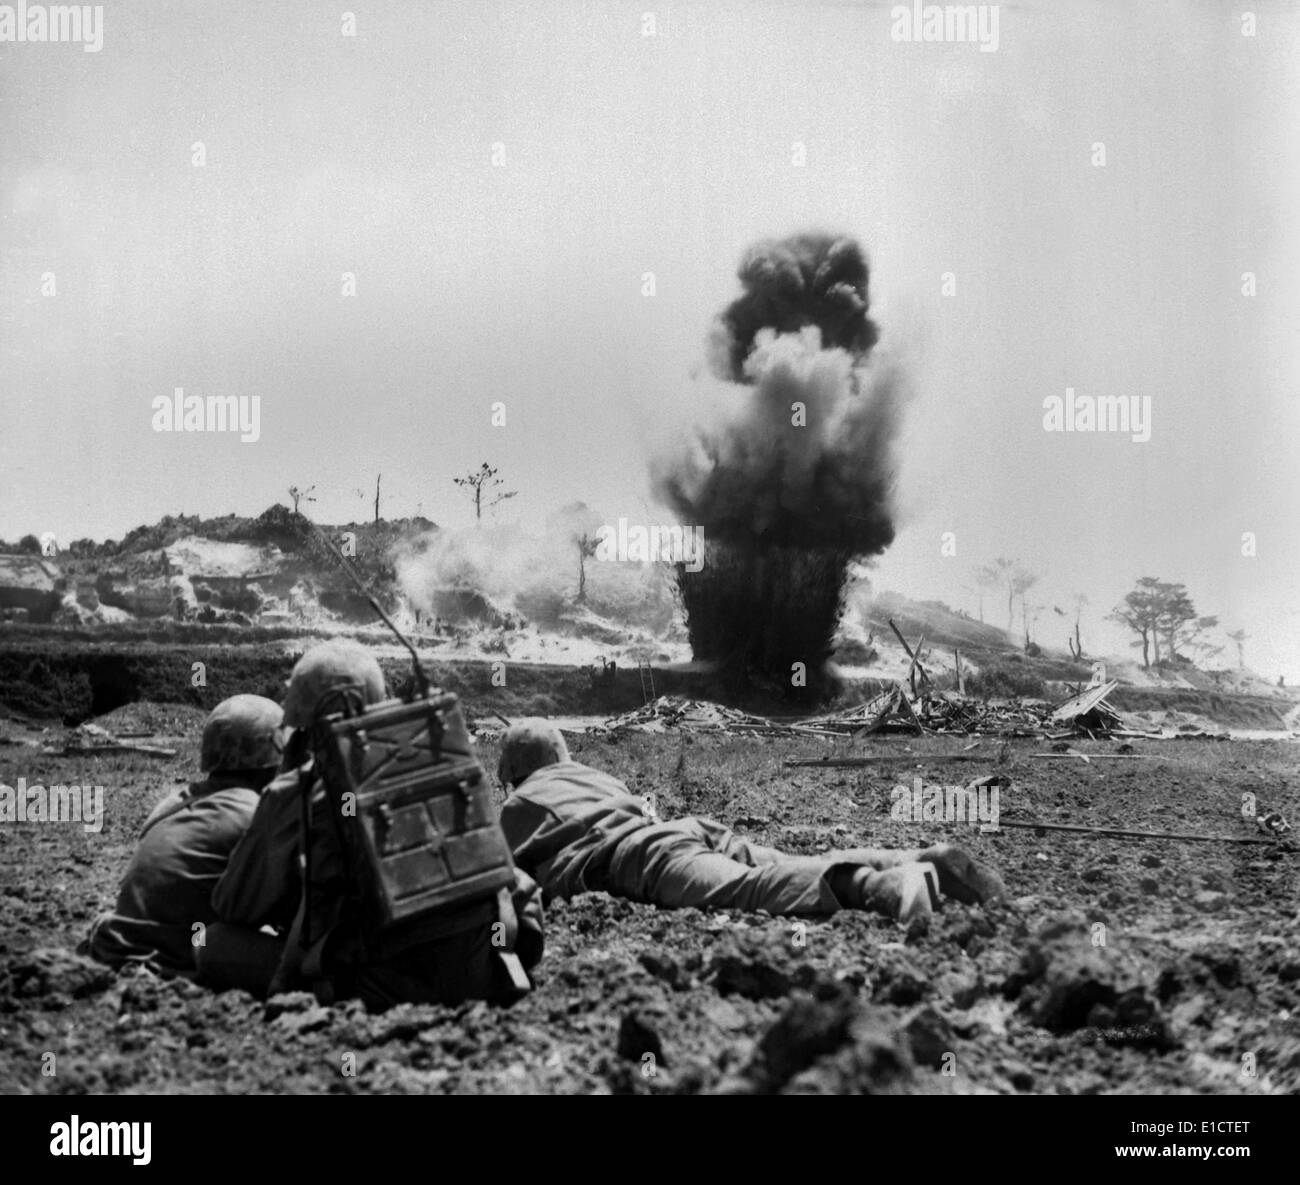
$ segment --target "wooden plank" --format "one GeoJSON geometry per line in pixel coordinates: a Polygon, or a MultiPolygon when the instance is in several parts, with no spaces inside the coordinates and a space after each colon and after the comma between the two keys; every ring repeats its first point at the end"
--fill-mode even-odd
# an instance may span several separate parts
{"type": "Polygon", "coordinates": [[[1055,708],[1052,713],[1050,719],[1057,722],[1068,722],[1086,714],[1101,705],[1109,693],[1118,688],[1118,681],[1113,680],[1098,687],[1085,689],[1082,693],[1071,697],[1055,708]]]}
{"type": "Polygon", "coordinates": [[[1061,753],[1041,752],[1028,754],[1030,758],[1051,759],[1063,759],[1078,758],[1086,761],[1111,759],[1118,760],[1139,760],[1146,759],[1155,760],[1164,758],[1157,755],[1135,754],[1092,753],[1071,752],[1061,753]]]}
{"type": "Polygon", "coordinates": [[[916,714],[908,698],[905,689],[899,684],[899,698],[901,705],[905,710],[905,714],[910,718],[911,722],[918,734],[924,735],[926,730],[916,714]]]}
{"type": "Polygon", "coordinates": [[[908,670],[908,675],[904,678],[910,678],[913,667],[919,670],[925,682],[931,682],[928,675],[919,662],[920,645],[925,641],[923,635],[915,653],[909,645],[891,618],[888,623],[913,663],[908,670]]]}
{"type": "Polygon", "coordinates": [[[912,754],[882,754],[871,757],[856,757],[809,759],[784,759],[783,764],[790,767],[813,768],[851,768],[870,767],[877,764],[904,762],[919,764],[947,762],[978,762],[986,764],[993,762],[994,758],[985,755],[955,754],[920,755],[912,754]]]}
{"type": "Polygon", "coordinates": [[[998,828],[1015,828],[1048,831],[1056,831],[1109,836],[1124,838],[1161,839],[1202,842],[1214,842],[1234,844],[1254,844],[1275,842],[1273,837],[1242,837],[1148,831],[1090,827],[1079,825],[1057,824],[1038,822],[1011,821],[999,819],[998,828]]]}

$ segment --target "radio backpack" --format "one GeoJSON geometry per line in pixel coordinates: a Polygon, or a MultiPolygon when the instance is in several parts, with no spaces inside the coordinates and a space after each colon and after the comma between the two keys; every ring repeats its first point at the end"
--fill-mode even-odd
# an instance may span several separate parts
{"type": "MultiPolygon", "coordinates": [[[[458,698],[450,693],[425,690],[411,701],[391,700],[361,708],[351,697],[339,696],[344,708],[318,718],[312,740],[315,759],[303,785],[304,883],[308,896],[304,910],[304,930],[312,915],[311,784],[319,776],[344,862],[344,900],[338,915],[355,960],[376,965],[478,928],[491,932],[506,995],[526,993],[531,986],[515,950],[518,923],[511,896],[517,876],[484,772],[472,749],[458,698]]],[[[312,936],[304,931],[301,945],[310,946],[312,936]]]]}

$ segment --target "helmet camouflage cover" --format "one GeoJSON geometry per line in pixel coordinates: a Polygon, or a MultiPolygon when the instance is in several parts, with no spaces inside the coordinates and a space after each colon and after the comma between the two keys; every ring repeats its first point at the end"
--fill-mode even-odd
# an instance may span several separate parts
{"type": "Polygon", "coordinates": [[[360,644],[344,639],[334,639],[319,644],[306,652],[297,662],[291,674],[284,702],[284,723],[295,728],[309,728],[321,710],[336,711],[343,705],[337,696],[329,696],[329,702],[323,703],[330,692],[351,693],[357,707],[384,701],[386,693],[383,675],[374,656],[360,644]]]}
{"type": "Polygon", "coordinates": [[[222,701],[209,715],[204,726],[201,744],[201,768],[204,772],[237,771],[250,771],[277,767],[281,761],[283,712],[279,705],[270,699],[254,695],[240,694],[222,701]]]}

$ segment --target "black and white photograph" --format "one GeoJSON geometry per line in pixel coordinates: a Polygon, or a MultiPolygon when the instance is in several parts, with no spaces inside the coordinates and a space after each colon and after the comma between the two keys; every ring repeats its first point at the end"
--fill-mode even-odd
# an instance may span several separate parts
{"type": "Polygon", "coordinates": [[[380,1096],[368,1114],[413,1150],[426,1123],[474,1124],[477,1110],[417,1113],[394,1096],[883,1096],[882,1126],[962,1114],[1057,1131],[1106,1172],[1124,1160],[1245,1161],[1288,1132],[1270,1097],[1300,1094],[1300,13],[1292,0],[1043,0],[951,5],[846,0],[245,0],[60,4],[0,3],[0,1094],[28,1097],[32,1161],[192,1167],[163,1143],[206,1112],[199,1096],[300,1096],[287,1127],[336,1124],[327,1096],[380,1096]]]}

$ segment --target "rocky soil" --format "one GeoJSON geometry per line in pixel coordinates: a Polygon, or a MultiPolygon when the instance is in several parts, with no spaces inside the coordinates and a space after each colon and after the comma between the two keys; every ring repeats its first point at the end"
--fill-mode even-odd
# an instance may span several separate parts
{"type": "MultiPolygon", "coordinates": [[[[489,1092],[1294,1093],[1300,1090],[1300,870],[1295,846],[1129,839],[892,820],[890,787],[917,774],[939,785],[1001,770],[1012,782],[1000,792],[1000,818],[1238,836],[1258,834],[1241,796],[1299,822],[1295,746],[1287,743],[1137,742],[1135,761],[1034,760],[1040,742],[981,743],[988,764],[926,764],[923,755],[960,750],[966,738],[840,743],[670,736],[575,739],[576,758],[610,769],[655,801],[660,815],[710,814],[760,842],[803,853],[870,842],[908,846],[941,838],[961,843],[1002,870],[1012,899],[986,909],[947,902],[929,935],[910,940],[885,920],[849,911],[820,922],[652,908],[594,895],[552,907],[537,991],[513,1008],[404,1006],[373,1016],[355,1005],[323,1007],[305,993],[261,1002],[135,971],[119,976],[72,953],[96,912],[108,906],[149,806],[196,769],[200,708],[129,704],[97,722],[178,748],[175,759],[123,754],[65,758],[40,752],[68,732],[6,723],[0,734],[0,782],[103,784],[107,819],[98,834],[73,823],[0,823],[0,1091],[13,1092],[489,1092]],[[916,752],[917,769],[782,770],[780,757],[828,753],[916,752]]],[[[1092,754],[1116,750],[1101,743],[1079,746],[1092,754]]]]}

